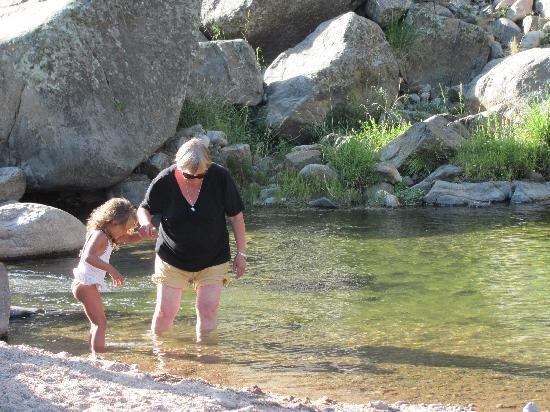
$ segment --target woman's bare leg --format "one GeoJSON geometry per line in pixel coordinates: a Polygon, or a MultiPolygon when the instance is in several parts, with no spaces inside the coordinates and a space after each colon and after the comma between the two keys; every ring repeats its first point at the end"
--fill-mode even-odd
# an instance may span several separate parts
{"type": "Polygon", "coordinates": [[[217,328],[217,312],[219,305],[221,294],[223,288],[223,284],[215,284],[213,285],[207,285],[199,287],[197,291],[196,304],[197,321],[196,330],[197,341],[201,341],[211,332],[217,328]]]}
{"type": "Polygon", "coordinates": [[[173,327],[173,323],[180,308],[182,293],[182,289],[174,288],[165,285],[159,284],[157,286],[157,296],[155,312],[154,312],[151,329],[153,333],[160,335],[165,332],[171,331],[173,327]]]}

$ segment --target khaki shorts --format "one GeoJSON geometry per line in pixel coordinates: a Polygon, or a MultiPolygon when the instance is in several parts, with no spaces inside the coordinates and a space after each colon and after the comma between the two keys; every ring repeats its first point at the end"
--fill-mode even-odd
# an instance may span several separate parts
{"type": "Polygon", "coordinates": [[[225,285],[229,279],[228,272],[229,266],[229,262],[209,267],[196,272],[190,272],[175,267],[165,262],[157,255],[155,261],[155,271],[151,278],[155,284],[160,284],[179,289],[185,289],[192,283],[195,290],[202,286],[209,285],[220,284],[225,285]]]}

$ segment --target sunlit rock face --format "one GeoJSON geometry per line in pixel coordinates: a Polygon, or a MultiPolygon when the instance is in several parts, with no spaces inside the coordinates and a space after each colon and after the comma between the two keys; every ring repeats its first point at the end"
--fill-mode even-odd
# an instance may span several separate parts
{"type": "Polygon", "coordinates": [[[30,0],[25,2],[13,1],[0,9],[0,91],[0,166],[20,166],[25,173],[30,190],[90,189],[107,187],[125,178],[139,164],[174,134],[185,94],[186,84],[197,48],[199,9],[198,1],[180,0],[152,0],[146,4],[132,0],[63,1],[57,0],[30,0]]]}

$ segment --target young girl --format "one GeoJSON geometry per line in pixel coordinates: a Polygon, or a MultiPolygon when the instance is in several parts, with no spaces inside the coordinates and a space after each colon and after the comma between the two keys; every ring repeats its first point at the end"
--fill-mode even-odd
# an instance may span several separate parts
{"type": "Polygon", "coordinates": [[[112,250],[122,243],[136,242],[144,238],[138,233],[132,233],[137,223],[136,210],[128,200],[120,198],[115,198],[108,201],[94,210],[87,221],[87,233],[85,243],[80,255],[80,261],[78,265],[73,271],[75,278],[72,285],[72,292],[76,299],[82,303],[86,315],[90,322],[90,332],[89,341],[92,353],[105,351],[106,320],[103,303],[98,291],[106,291],[107,287],[104,280],[107,272],[110,276],[114,287],[123,285],[124,279],[118,270],[109,263],[112,250]]]}

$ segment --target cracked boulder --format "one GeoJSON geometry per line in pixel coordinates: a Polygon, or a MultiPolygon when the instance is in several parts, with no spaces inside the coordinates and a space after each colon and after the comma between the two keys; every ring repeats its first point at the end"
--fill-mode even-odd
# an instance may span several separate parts
{"type": "Polygon", "coordinates": [[[414,41],[406,55],[401,60],[401,70],[404,79],[411,90],[415,90],[421,85],[430,84],[432,88],[438,90],[441,85],[453,85],[466,82],[479,73],[488,61],[492,39],[482,28],[476,25],[467,23],[460,19],[445,17],[434,13],[433,4],[423,3],[414,5],[409,11],[405,20],[405,24],[411,27],[411,35],[414,41]]]}
{"type": "Polygon", "coordinates": [[[399,75],[398,64],[381,28],[374,22],[350,12],[323,23],[311,34],[299,44],[281,54],[267,69],[264,75],[264,81],[267,87],[266,92],[265,121],[268,126],[281,130],[281,134],[297,138],[299,143],[307,139],[312,127],[322,123],[329,112],[358,102],[368,106],[368,110],[377,110],[381,101],[392,101],[397,96],[399,84],[399,75]]]}
{"type": "Polygon", "coordinates": [[[287,1],[283,3],[279,0],[203,0],[201,8],[201,22],[208,32],[212,32],[213,27],[220,30],[225,39],[245,38],[255,49],[259,47],[266,62],[270,63],[283,51],[297,44],[313,31],[321,23],[344,13],[355,10],[362,4],[363,0],[297,0],[287,1]]]}
{"type": "Polygon", "coordinates": [[[175,133],[180,111],[185,95],[185,86],[197,48],[199,10],[198,1],[170,0],[153,0],[146,5],[132,0],[109,1],[29,0],[25,2],[15,1],[0,9],[0,139],[0,166],[18,166],[25,172],[30,190],[48,191],[70,189],[98,189],[108,187],[122,180],[175,133]]]}

